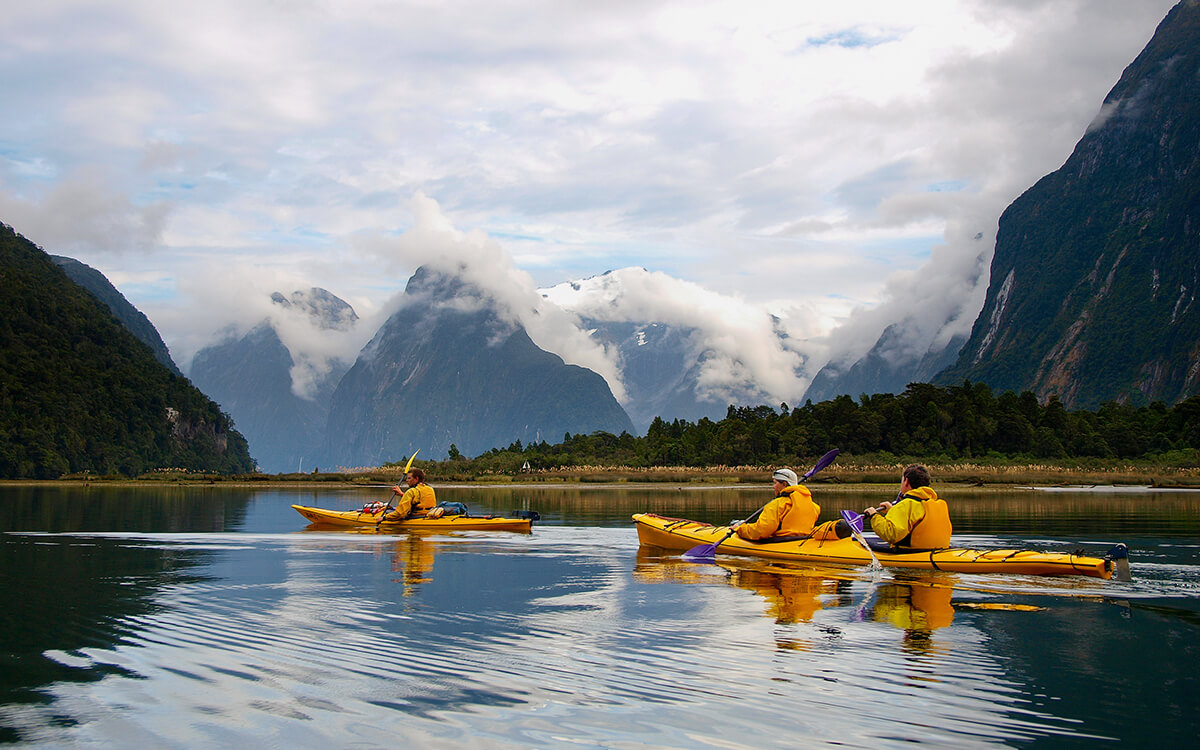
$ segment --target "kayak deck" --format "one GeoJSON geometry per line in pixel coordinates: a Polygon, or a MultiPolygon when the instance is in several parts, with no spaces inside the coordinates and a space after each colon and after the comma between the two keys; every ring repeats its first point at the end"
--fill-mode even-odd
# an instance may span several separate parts
{"type": "MultiPolygon", "coordinates": [[[[900,552],[875,550],[875,555],[882,566],[971,573],[1005,573],[1048,576],[1079,575],[1108,579],[1113,575],[1113,560],[1068,553],[1010,549],[977,550],[961,548],[900,552]]],[[[871,565],[872,559],[867,550],[852,538],[832,540],[805,539],[777,542],[752,542],[733,535],[716,547],[718,552],[772,559],[847,565],[871,565]]],[[[688,550],[695,546],[715,544],[730,531],[728,526],[719,526],[647,513],[633,515],[640,543],[669,550],[688,550]]]]}
{"type": "Polygon", "coordinates": [[[485,516],[456,515],[430,519],[426,518],[412,518],[399,521],[381,520],[380,514],[365,512],[359,510],[337,511],[298,505],[290,506],[315,525],[335,527],[376,527],[383,530],[450,531],[483,530],[529,532],[532,527],[532,519],[485,516]]]}

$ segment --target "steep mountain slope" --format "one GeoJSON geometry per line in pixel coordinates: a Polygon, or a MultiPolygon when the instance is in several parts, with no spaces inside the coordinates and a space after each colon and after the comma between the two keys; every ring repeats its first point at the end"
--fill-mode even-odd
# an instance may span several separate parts
{"type": "Polygon", "coordinates": [[[51,255],[50,257],[67,275],[70,279],[90,292],[108,307],[115,317],[131,331],[137,338],[150,347],[157,360],[175,374],[182,375],[172,358],[158,331],[146,316],[132,305],[112,284],[101,272],[74,259],[63,256],[51,255]]]}
{"type": "Polygon", "coordinates": [[[421,268],[408,282],[402,307],[388,319],[339,383],[330,405],[325,453],[336,466],[359,466],[399,460],[419,449],[428,458],[444,457],[453,443],[464,455],[476,455],[515,441],[560,441],[565,433],[632,432],[632,424],[599,374],[564,363],[562,359],[535,346],[524,329],[502,318],[489,298],[459,280],[421,268]]]}
{"type": "Polygon", "coordinates": [[[927,382],[956,361],[958,352],[966,341],[964,336],[951,337],[949,344],[934,343],[923,353],[909,350],[912,338],[901,335],[898,331],[900,324],[893,324],[887,328],[866,355],[851,363],[841,363],[843,370],[832,364],[824,366],[814,378],[805,395],[805,400],[816,402],[827,401],[845,393],[856,397],[862,394],[901,393],[911,382],[927,382]]]}
{"type": "MultiPolygon", "coordinates": [[[[274,473],[293,472],[306,468],[318,468],[322,458],[317,450],[323,441],[330,396],[350,364],[336,358],[324,360],[319,368],[305,374],[310,376],[301,395],[297,393],[296,379],[292,376],[298,361],[281,339],[273,321],[264,320],[240,338],[231,338],[203,349],[195,356],[190,371],[193,382],[222,406],[248,440],[253,454],[263,470],[274,473]]],[[[289,298],[275,292],[271,301],[282,310],[303,316],[317,329],[329,331],[348,331],[358,319],[349,304],[325,290],[315,288],[294,292],[289,298]]]]}
{"type": "Polygon", "coordinates": [[[579,317],[580,326],[615,358],[625,393],[621,402],[641,434],[655,418],[695,420],[724,418],[729,405],[750,406],[796,400],[802,391],[800,374],[803,358],[789,347],[788,336],[779,320],[755,306],[643,268],[629,267],[540,290],[545,299],[579,317]]]}
{"type": "Polygon", "coordinates": [[[135,475],[158,468],[181,468],[229,473],[248,472],[254,467],[243,438],[214,404],[184,378],[171,372],[92,294],[73,282],[44,252],[6,225],[0,225],[0,295],[6,309],[0,319],[0,478],[54,478],[72,472],[135,475]]]}
{"type": "Polygon", "coordinates": [[[703,347],[700,332],[693,328],[653,322],[606,321],[584,318],[580,322],[596,339],[617,351],[621,365],[621,376],[627,395],[624,407],[639,434],[643,434],[656,417],[694,421],[705,417],[716,420],[724,416],[730,403],[725,400],[701,395],[697,386],[700,376],[703,347]]]}
{"type": "Polygon", "coordinates": [[[982,381],[997,389],[1031,390],[1043,399],[1056,394],[1066,406],[1092,408],[1109,399],[1134,403],[1161,400],[1171,403],[1200,392],[1200,306],[1194,301],[1200,277],[1200,2],[1184,0],[1167,15],[1152,39],[1107,96],[1099,117],[1063,166],[1020,196],[1001,216],[986,302],[956,363],[937,377],[936,382],[982,381]]]}

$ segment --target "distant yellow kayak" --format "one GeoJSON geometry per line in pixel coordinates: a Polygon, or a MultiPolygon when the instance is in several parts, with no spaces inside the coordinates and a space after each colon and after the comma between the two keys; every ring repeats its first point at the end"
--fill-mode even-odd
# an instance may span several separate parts
{"type": "MultiPolygon", "coordinates": [[[[904,552],[874,551],[880,563],[886,567],[901,567],[969,573],[1004,573],[1051,576],[1078,575],[1111,579],[1115,562],[1111,557],[1099,558],[1067,553],[1009,549],[979,550],[956,548],[934,550],[904,552]]],[[[720,553],[784,560],[849,565],[871,565],[871,558],[866,549],[852,538],[831,540],[805,539],[768,543],[748,541],[734,535],[721,542],[716,551],[720,553]]],[[[665,549],[686,551],[699,545],[710,545],[725,537],[730,528],[643,512],[634,516],[640,543],[665,549]]]]}
{"type": "Polygon", "coordinates": [[[296,505],[291,505],[295,510],[315,525],[337,527],[376,527],[388,531],[405,530],[428,531],[484,530],[530,532],[533,518],[512,518],[489,516],[448,515],[437,518],[412,518],[399,521],[381,521],[379,514],[359,510],[339,511],[296,505]]]}

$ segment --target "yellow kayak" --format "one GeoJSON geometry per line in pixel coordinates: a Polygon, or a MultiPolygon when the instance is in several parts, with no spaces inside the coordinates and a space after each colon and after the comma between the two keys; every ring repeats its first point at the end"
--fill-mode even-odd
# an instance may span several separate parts
{"type": "Polygon", "coordinates": [[[291,505],[295,510],[315,525],[339,527],[376,527],[383,530],[392,531],[402,530],[433,531],[486,530],[530,532],[533,517],[513,518],[490,516],[448,515],[437,518],[411,518],[399,521],[381,521],[379,513],[365,512],[361,510],[338,511],[297,505],[291,505]]]}
{"type": "MultiPolygon", "coordinates": [[[[1079,575],[1108,579],[1112,577],[1116,561],[1120,558],[1125,545],[1118,545],[1108,556],[1101,558],[1068,553],[1009,549],[977,550],[957,548],[906,552],[875,551],[876,557],[884,567],[901,567],[969,573],[1006,573],[1050,576],[1079,575]]],[[[853,539],[821,540],[807,538],[777,542],[751,542],[734,535],[721,542],[716,551],[721,553],[784,560],[847,565],[871,565],[871,556],[864,547],[853,539]]],[[[729,526],[720,526],[646,513],[633,515],[640,543],[665,549],[685,551],[700,545],[713,545],[729,533],[729,526]]]]}

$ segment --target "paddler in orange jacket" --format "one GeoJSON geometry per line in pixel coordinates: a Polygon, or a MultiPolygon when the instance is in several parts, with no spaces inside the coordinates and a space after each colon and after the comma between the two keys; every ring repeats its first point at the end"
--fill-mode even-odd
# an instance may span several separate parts
{"type": "Polygon", "coordinates": [[[866,508],[862,514],[868,518],[872,529],[879,537],[897,547],[909,549],[941,549],[949,546],[952,529],[947,506],[930,486],[930,477],[927,467],[917,464],[912,464],[904,469],[899,493],[895,502],[883,502],[879,508],[866,508]]]}
{"type": "Polygon", "coordinates": [[[809,489],[800,484],[797,475],[791,469],[781,469],[774,472],[772,477],[775,498],[760,511],[735,527],[736,535],[747,540],[765,540],[777,537],[807,536],[812,533],[814,525],[820,513],[820,507],[813,501],[809,489]]]}
{"type": "MultiPolygon", "coordinates": [[[[425,475],[422,469],[412,468],[406,474],[404,480],[408,487],[403,493],[397,504],[396,510],[388,514],[387,520],[401,520],[418,515],[423,515],[437,505],[434,489],[424,482],[425,475]]],[[[398,484],[392,488],[394,494],[401,494],[401,488],[398,484]]]]}

